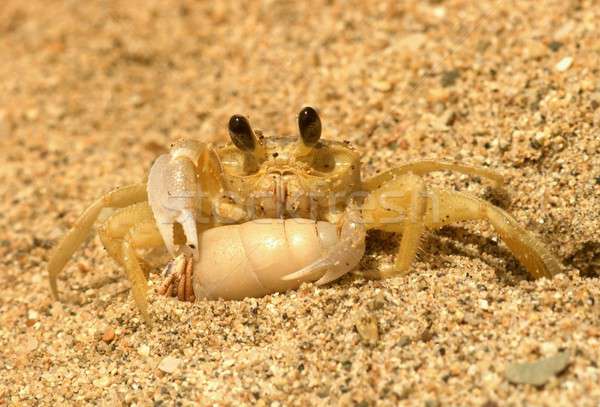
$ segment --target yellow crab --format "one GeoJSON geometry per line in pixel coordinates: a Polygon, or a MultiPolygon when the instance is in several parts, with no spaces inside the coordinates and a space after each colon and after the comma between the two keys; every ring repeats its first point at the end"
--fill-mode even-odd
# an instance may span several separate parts
{"type": "Polygon", "coordinates": [[[245,116],[233,115],[228,123],[231,143],[212,145],[193,140],[179,141],[172,146],[170,153],[158,157],[152,167],[146,184],[137,184],[110,191],[87,208],[57,247],[48,265],[51,289],[57,299],[56,278],[76,249],[83,241],[103,208],[120,208],[99,227],[100,237],[110,256],[122,265],[132,283],[133,296],[146,321],[150,322],[146,297],[148,269],[137,250],[164,246],[175,259],[167,269],[166,279],[158,291],[187,300],[203,297],[243,298],[298,287],[303,281],[330,282],[355,268],[363,255],[366,232],[371,228],[402,234],[395,262],[384,269],[369,273],[369,277],[388,277],[408,272],[416,254],[423,232],[460,221],[483,220],[489,221],[511,251],[533,277],[551,276],[561,271],[561,265],[536,237],[519,225],[511,215],[486,201],[466,193],[428,187],[421,176],[430,171],[449,170],[485,177],[500,185],[503,177],[489,169],[449,162],[428,160],[405,164],[364,180],[361,176],[360,153],[349,144],[321,139],[321,121],[315,109],[306,106],[298,115],[299,138],[266,138],[258,131],[254,132],[245,116]]]}

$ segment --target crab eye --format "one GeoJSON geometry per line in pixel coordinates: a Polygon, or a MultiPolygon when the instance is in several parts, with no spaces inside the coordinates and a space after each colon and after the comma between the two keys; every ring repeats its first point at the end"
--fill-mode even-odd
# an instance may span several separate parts
{"type": "Polygon", "coordinates": [[[256,147],[255,135],[247,118],[241,115],[233,115],[229,121],[228,128],[231,139],[234,145],[242,151],[253,151],[256,147]]]}
{"type": "Polygon", "coordinates": [[[299,129],[301,137],[305,145],[311,146],[315,144],[319,141],[321,134],[322,127],[321,126],[321,121],[318,114],[314,108],[310,107],[305,107],[299,112],[298,123],[299,129]]]}

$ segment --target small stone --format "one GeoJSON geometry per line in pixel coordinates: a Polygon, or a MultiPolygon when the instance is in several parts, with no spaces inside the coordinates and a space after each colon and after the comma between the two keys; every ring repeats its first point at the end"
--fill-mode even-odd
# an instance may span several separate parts
{"type": "Polygon", "coordinates": [[[450,130],[450,126],[454,123],[456,118],[455,113],[451,110],[447,110],[442,113],[436,116],[430,115],[429,118],[429,125],[433,130],[442,132],[446,132],[450,130]]]}
{"type": "Polygon", "coordinates": [[[558,349],[557,345],[551,342],[545,342],[541,344],[540,348],[541,354],[545,356],[548,355],[553,355],[557,353],[558,349]]]}
{"type": "Polygon", "coordinates": [[[35,351],[39,345],[39,344],[36,338],[32,336],[27,336],[23,344],[23,352],[26,354],[35,351]]]}
{"type": "Polygon", "coordinates": [[[149,356],[150,352],[150,348],[147,344],[143,344],[138,347],[138,353],[142,356],[149,356]]]}
{"type": "Polygon", "coordinates": [[[409,142],[405,139],[400,139],[398,142],[398,147],[403,150],[408,150],[410,146],[409,142]]]}
{"type": "Polygon", "coordinates": [[[576,25],[575,21],[571,20],[569,20],[554,33],[554,37],[556,41],[559,41],[567,38],[574,29],[576,25]]]}
{"type": "Polygon", "coordinates": [[[409,336],[405,335],[401,337],[400,337],[397,343],[397,346],[403,347],[408,345],[411,341],[411,339],[409,336]]]}
{"type": "Polygon", "coordinates": [[[571,66],[573,62],[573,58],[571,57],[566,57],[561,60],[555,65],[555,69],[559,72],[563,72],[569,69],[571,66]]]}
{"type": "Polygon", "coordinates": [[[429,328],[431,327],[427,327],[420,333],[419,339],[423,342],[428,342],[432,340],[434,336],[434,332],[429,328]]]}
{"type": "Polygon", "coordinates": [[[29,121],[36,121],[39,116],[39,110],[34,108],[32,108],[25,111],[25,118],[29,121]]]}
{"type": "Polygon", "coordinates": [[[386,301],[384,296],[382,292],[379,292],[368,305],[368,308],[372,311],[382,309],[385,305],[386,301]]]}
{"type": "Polygon", "coordinates": [[[460,71],[459,71],[455,69],[454,70],[446,71],[443,72],[440,79],[440,82],[443,87],[446,87],[453,86],[460,77],[460,71]]]}
{"type": "Polygon", "coordinates": [[[404,48],[408,51],[412,52],[416,51],[421,48],[427,41],[427,35],[420,33],[416,33],[407,35],[402,38],[398,41],[398,48],[404,48]]]}
{"type": "Polygon", "coordinates": [[[429,89],[427,96],[428,101],[432,103],[447,103],[451,95],[451,90],[443,87],[437,87],[429,89]]]}
{"type": "Polygon", "coordinates": [[[103,342],[107,343],[107,344],[112,342],[115,338],[115,334],[114,330],[110,327],[108,327],[104,332],[102,338],[101,338],[103,342]]]}
{"type": "Polygon", "coordinates": [[[132,106],[136,107],[140,107],[144,105],[144,99],[139,95],[132,95],[129,99],[130,102],[132,106]]]}
{"type": "Polygon", "coordinates": [[[360,310],[354,313],[354,324],[359,335],[364,342],[368,344],[373,345],[378,341],[379,337],[378,327],[377,322],[373,316],[364,310],[360,310]]]}
{"type": "Polygon", "coordinates": [[[392,90],[392,84],[387,81],[374,81],[372,84],[373,89],[374,89],[381,92],[387,92],[391,90],[392,90]]]}
{"type": "Polygon", "coordinates": [[[547,53],[547,49],[546,48],[543,44],[538,41],[534,41],[527,46],[526,50],[527,54],[530,58],[537,59],[544,57],[547,53]]]}
{"type": "Polygon", "coordinates": [[[63,118],[65,115],[65,111],[63,107],[58,105],[51,104],[46,107],[46,110],[49,116],[59,120],[63,118]]]}
{"type": "Polygon", "coordinates": [[[555,52],[559,50],[563,45],[563,43],[559,41],[551,41],[548,45],[548,49],[549,47],[551,51],[555,52]]]}
{"type": "Polygon", "coordinates": [[[479,301],[479,307],[484,310],[488,310],[489,308],[489,304],[487,300],[483,299],[482,299],[480,300],[479,301]]]}
{"type": "Polygon", "coordinates": [[[28,319],[31,320],[36,321],[39,317],[39,316],[38,312],[32,309],[31,309],[29,310],[28,311],[28,319]]]}
{"type": "Polygon", "coordinates": [[[105,387],[109,385],[110,383],[110,378],[107,376],[103,376],[103,377],[93,380],[93,385],[97,387],[105,387]]]}
{"type": "Polygon", "coordinates": [[[163,358],[159,364],[158,366],[159,370],[160,370],[166,373],[172,373],[177,370],[180,365],[183,361],[181,359],[170,356],[166,356],[168,357],[163,358]]]}
{"type": "Polygon", "coordinates": [[[329,386],[325,385],[321,385],[323,386],[317,391],[317,396],[321,398],[324,398],[329,396],[329,392],[330,392],[329,386]]]}
{"type": "Polygon", "coordinates": [[[536,386],[542,386],[552,377],[564,371],[569,364],[570,352],[565,351],[548,358],[541,359],[535,362],[529,363],[514,363],[509,365],[505,372],[505,376],[509,382],[516,384],[530,384],[536,386]]]}
{"type": "Polygon", "coordinates": [[[440,121],[443,125],[448,126],[452,126],[454,123],[456,119],[456,115],[454,111],[452,110],[446,110],[442,115],[440,118],[440,121]]]}
{"type": "Polygon", "coordinates": [[[413,387],[409,385],[401,384],[394,384],[392,388],[392,392],[396,394],[396,395],[400,400],[407,399],[414,391],[413,387]]]}

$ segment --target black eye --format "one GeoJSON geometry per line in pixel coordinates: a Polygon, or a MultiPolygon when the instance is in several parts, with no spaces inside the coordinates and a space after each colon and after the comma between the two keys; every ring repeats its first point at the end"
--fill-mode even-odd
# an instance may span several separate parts
{"type": "Polygon", "coordinates": [[[321,121],[318,114],[314,108],[310,107],[305,107],[299,112],[298,122],[299,130],[304,144],[309,145],[313,145],[317,143],[320,138],[322,129],[321,125],[321,121]]]}
{"type": "Polygon", "coordinates": [[[254,151],[256,144],[254,133],[247,118],[241,115],[234,115],[229,119],[228,129],[232,141],[236,147],[243,151],[254,151]]]}

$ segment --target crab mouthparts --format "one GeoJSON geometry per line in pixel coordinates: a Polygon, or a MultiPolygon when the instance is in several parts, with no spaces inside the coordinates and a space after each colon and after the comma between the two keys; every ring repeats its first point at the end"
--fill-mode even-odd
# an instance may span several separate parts
{"type": "Polygon", "coordinates": [[[308,194],[302,186],[296,174],[287,171],[283,172],[270,172],[257,186],[252,195],[251,207],[255,208],[255,216],[262,217],[270,217],[281,218],[302,216],[306,216],[310,213],[308,202],[308,194]]]}
{"type": "Polygon", "coordinates": [[[273,202],[276,209],[276,216],[279,218],[283,218],[285,214],[287,206],[288,196],[288,191],[287,182],[283,176],[279,175],[276,177],[274,177],[273,198],[273,202]]]}

